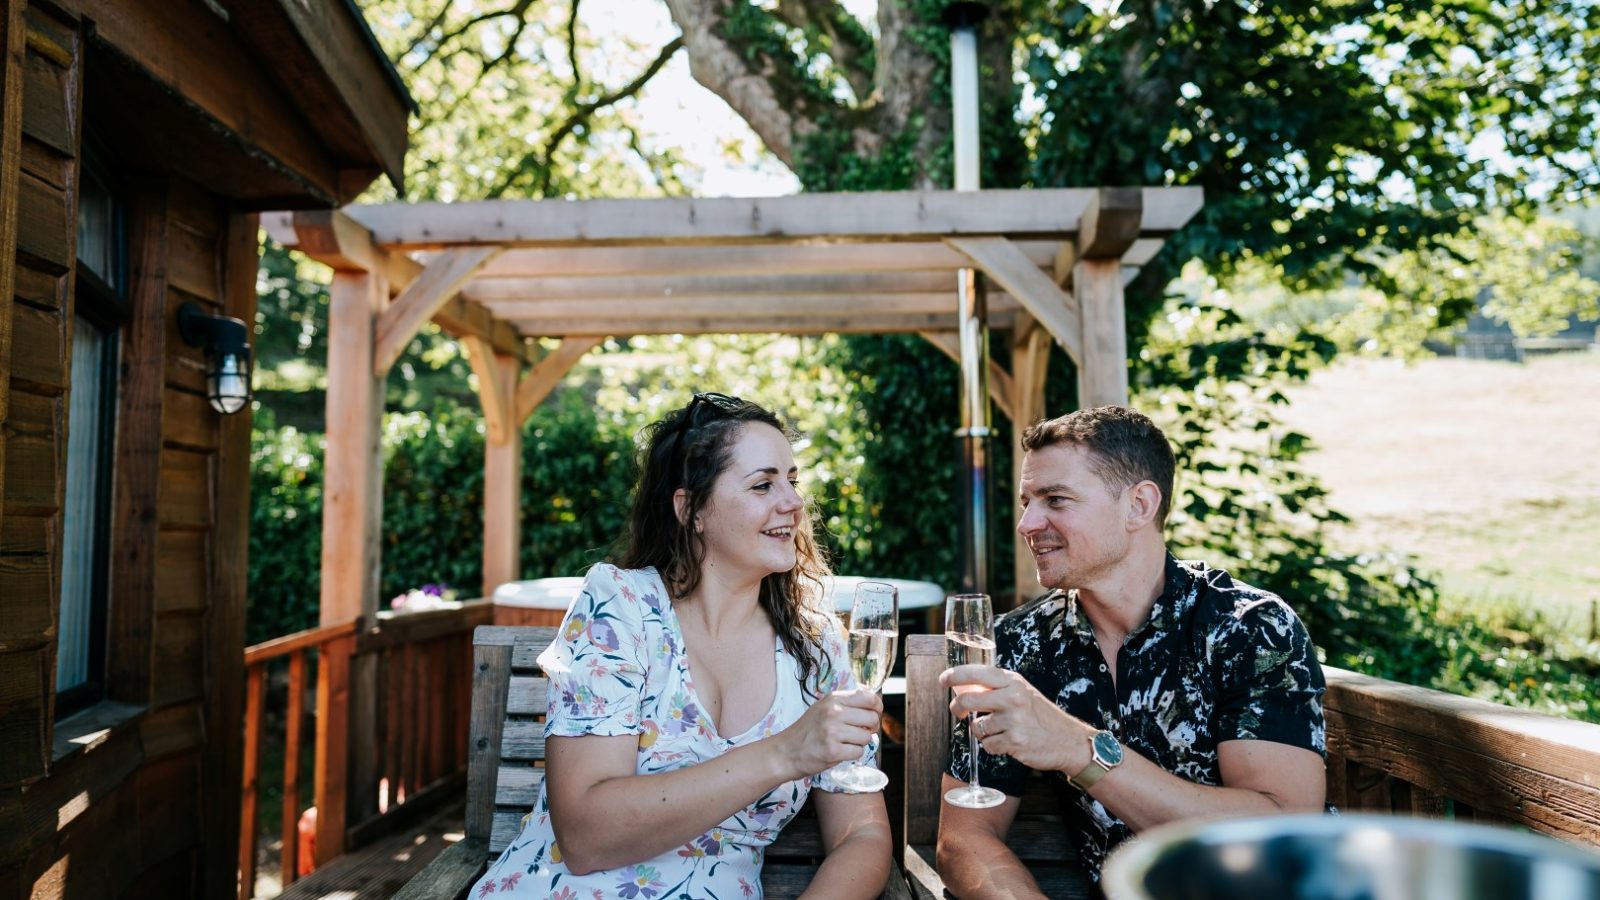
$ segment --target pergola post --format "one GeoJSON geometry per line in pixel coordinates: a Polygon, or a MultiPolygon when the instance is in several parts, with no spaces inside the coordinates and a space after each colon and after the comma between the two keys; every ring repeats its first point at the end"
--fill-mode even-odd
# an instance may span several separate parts
{"type": "MultiPolygon", "coordinates": [[[[387,280],[379,273],[336,270],[330,292],[330,311],[320,615],[321,625],[373,620],[378,608],[379,535],[382,506],[381,420],[384,381],[372,371],[376,319],[389,299],[387,280]]],[[[351,670],[350,641],[332,643],[320,659],[317,691],[319,727],[314,780],[318,812],[316,857],[319,865],[344,853],[349,786],[363,781],[349,778],[352,761],[359,771],[367,767],[352,757],[351,733],[366,735],[375,708],[366,685],[374,673],[351,670]],[[352,717],[352,696],[362,703],[352,717]]]]}
{"type": "MultiPolygon", "coordinates": [[[[1012,336],[1012,430],[1014,495],[1020,492],[1023,454],[1021,439],[1024,429],[1045,417],[1045,385],[1052,339],[1048,331],[1026,318],[1019,323],[1012,336]]],[[[1014,546],[1015,605],[1020,606],[1038,593],[1037,568],[1027,543],[1019,538],[1014,546]]]]}
{"type": "Polygon", "coordinates": [[[486,417],[484,496],[482,596],[491,597],[496,586],[519,578],[522,454],[521,427],[524,420],[515,416],[514,397],[521,366],[519,359],[491,353],[480,362],[480,354],[488,348],[486,342],[474,340],[468,344],[486,417]]]}
{"type": "Polygon", "coordinates": [[[1129,401],[1128,362],[1122,257],[1140,236],[1143,216],[1143,192],[1137,188],[1101,188],[1081,218],[1077,238],[1077,258],[1073,270],[1073,285],[1082,322],[1082,355],[1079,362],[1079,408],[1088,408],[1107,405],[1126,405],[1129,401]]]}

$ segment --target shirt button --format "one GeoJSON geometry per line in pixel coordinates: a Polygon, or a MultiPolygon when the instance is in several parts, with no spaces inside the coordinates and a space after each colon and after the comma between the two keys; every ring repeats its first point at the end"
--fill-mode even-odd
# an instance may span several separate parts
{"type": "Polygon", "coordinates": [[[1107,666],[1103,663],[1099,665],[1099,670],[1103,673],[1108,671],[1107,666]]]}

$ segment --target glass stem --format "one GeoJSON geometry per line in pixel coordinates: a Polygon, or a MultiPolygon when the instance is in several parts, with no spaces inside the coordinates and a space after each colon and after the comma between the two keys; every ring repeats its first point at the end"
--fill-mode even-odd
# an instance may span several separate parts
{"type": "Polygon", "coordinates": [[[978,761],[980,749],[979,739],[976,733],[974,716],[969,716],[968,723],[968,730],[970,757],[970,786],[975,793],[980,787],[978,761]]]}

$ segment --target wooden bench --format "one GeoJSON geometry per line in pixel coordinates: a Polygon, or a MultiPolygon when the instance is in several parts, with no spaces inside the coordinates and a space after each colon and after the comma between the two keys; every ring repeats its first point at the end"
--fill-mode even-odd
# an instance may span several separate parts
{"type": "MultiPolygon", "coordinates": [[[[484,625],[475,631],[465,837],[444,852],[394,896],[408,900],[459,900],[490,863],[518,834],[522,817],[534,806],[543,777],[544,729],[548,681],[538,667],[537,657],[556,635],[556,628],[484,625]]],[[[824,854],[817,819],[810,804],[767,851],[762,880],[765,897],[777,899],[797,897],[809,884],[824,854]]],[[[883,897],[899,899],[911,897],[904,880],[895,872],[883,897]]]]}
{"type": "MultiPolygon", "coordinates": [[[[914,896],[921,898],[944,898],[945,888],[935,869],[935,852],[951,729],[948,692],[938,685],[938,676],[947,666],[946,640],[943,635],[906,635],[906,707],[904,836],[903,864],[914,896]]],[[[1045,893],[1052,898],[1086,898],[1099,895],[1080,865],[1075,850],[1068,844],[1052,787],[1040,776],[1031,782],[1007,837],[1007,846],[1026,864],[1045,893]]]]}

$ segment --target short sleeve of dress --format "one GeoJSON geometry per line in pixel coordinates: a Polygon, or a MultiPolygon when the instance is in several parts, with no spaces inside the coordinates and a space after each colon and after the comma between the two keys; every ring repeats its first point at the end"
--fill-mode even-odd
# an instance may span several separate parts
{"type": "Polygon", "coordinates": [[[545,737],[637,735],[642,732],[641,711],[647,686],[648,619],[659,623],[660,599],[646,579],[604,563],[590,568],[581,591],[568,610],[555,640],[537,659],[550,682],[545,737]]]}
{"type": "MultiPolygon", "coordinates": [[[[819,697],[835,691],[852,691],[857,689],[858,683],[849,664],[848,649],[837,621],[832,615],[823,615],[822,642],[822,655],[816,680],[819,697]]],[[[831,777],[831,768],[810,778],[811,787],[832,793],[861,793],[856,790],[840,784],[831,777]]],[[[859,759],[859,764],[875,767],[881,738],[874,734],[859,759]]]]}
{"type": "Polygon", "coordinates": [[[1286,744],[1325,754],[1325,737],[1322,704],[1325,682],[1307,630],[1289,606],[1276,596],[1266,595],[1240,604],[1233,613],[1238,625],[1225,641],[1221,665],[1216,740],[1261,740],[1286,744]]]}

